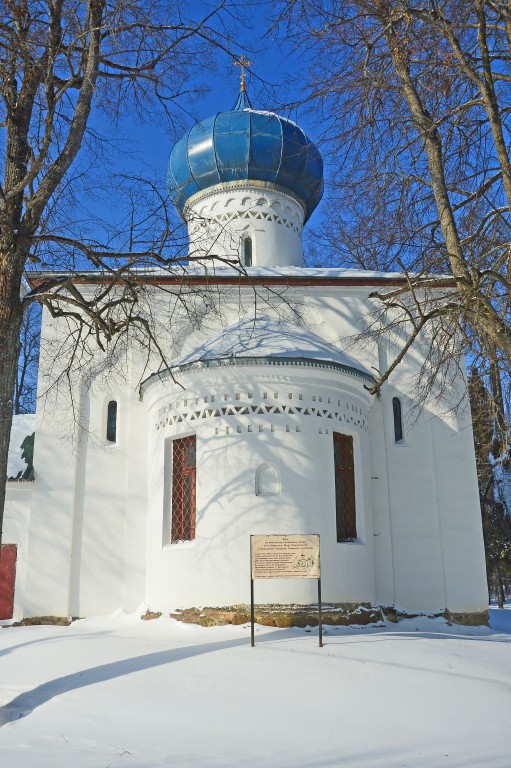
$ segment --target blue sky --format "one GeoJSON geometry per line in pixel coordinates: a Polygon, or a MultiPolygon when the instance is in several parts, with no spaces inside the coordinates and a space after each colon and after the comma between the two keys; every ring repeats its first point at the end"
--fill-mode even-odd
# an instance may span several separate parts
{"type": "MultiPolygon", "coordinates": [[[[271,4],[262,0],[244,4],[240,12],[243,19],[238,23],[228,15],[237,42],[233,47],[238,55],[246,54],[252,62],[247,74],[247,91],[254,107],[276,111],[297,122],[314,141],[320,134],[320,128],[315,124],[313,115],[304,107],[288,107],[303,96],[305,77],[303,56],[294,53],[281,34],[269,33],[271,4]]],[[[127,114],[117,127],[119,143],[128,139],[127,153],[119,168],[133,170],[151,168],[164,187],[164,178],[169,155],[174,142],[197,120],[203,119],[217,112],[231,109],[238,95],[240,84],[240,68],[234,65],[233,58],[226,52],[218,51],[213,61],[208,61],[207,66],[193,81],[193,85],[206,91],[192,99],[182,101],[175,111],[183,127],[176,131],[164,120],[159,124],[138,124],[127,114]]],[[[193,5],[192,17],[197,19],[205,14],[213,5],[201,1],[193,5]]],[[[318,219],[318,211],[313,219],[318,219]]]]}
{"type": "MultiPolygon", "coordinates": [[[[162,112],[150,112],[143,121],[132,114],[128,105],[117,120],[100,110],[93,110],[89,124],[92,134],[82,147],[68,177],[69,184],[63,185],[64,195],[55,205],[57,220],[52,227],[61,234],[125,251],[151,248],[151,233],[158,231],[158,223],[148,215],[153,199],[145,209],[139,189],[135,193],[128,177],[139,176],[151,180],[158,192],[165,196],[165,175],[170,152],[175,142],[196,122],[220,111],[230,110],[236,100],[240,86],[240,68],[235,65],[231,51],[240,56],[244,54],[252,61],[247,77],[247,91],[254,108],[276,111],[293,120],[314,140],[321,136],[323,128],[314,121],[314,115],[305,107],[293,106],[302,98],[307,72],[303,54],[295,53],[282,34],[268,32],[271,22],[272,3],[265,0],[253,0],[236,9],[226,4],[215,24],[218,28],[224,21],[232,42],[225,42],[226,50],[217,49],[202,62],[197,55],[194,76],[186,86],[193,95],[176,100],[173,111],[174,125],[162,112]],[[134,200],[135,219],[144,223],[145,238],[134,244],[127,241],[125,235],[131,221],[130,207],[134,200]]],[[[203,18],[214,6],[206,2],[191,3],[186,7],[181,5],[183,20],[203,18]]],[[[38,268],[63,268],[58,256],[48,251],[38,268]]],[[[326,210],[324,201],[314,213],[311,226],[318,226],[322,207],[326,210]]],[[[325,175],[328,182],[328,168],[325,175]]]]}

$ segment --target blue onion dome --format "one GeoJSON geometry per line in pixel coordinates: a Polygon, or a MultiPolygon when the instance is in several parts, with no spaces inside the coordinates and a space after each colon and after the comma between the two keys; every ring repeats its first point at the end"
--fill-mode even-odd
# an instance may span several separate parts
{"type": "Polygon", "coordinates": [[[323,160],[317,148],[296,123],[272,112],[261,111],[253,109],[247,94],[242,90],[231,111],[218,113],[195,124],[173,147],[170,157],[167,174],[167,185],[170,196],[181,216],[187,201],[195,194],[220,184],[250,180],[265,183],[292,194],[304,205],[306,222],[320,201],[323,191],[323,160]]]}

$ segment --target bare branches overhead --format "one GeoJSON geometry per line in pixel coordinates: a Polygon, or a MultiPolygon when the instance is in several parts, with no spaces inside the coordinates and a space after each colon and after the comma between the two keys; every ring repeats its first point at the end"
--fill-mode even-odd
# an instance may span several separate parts
{"type": "MultiPolygon", "coordinates": [[[[102,196],[102,187],[109,174],[109,156],[115,149],[129,159],[132,148],[120,146],[113,130],[127,113],[139,121],[161,121],[162,131],[177,122],[183,98],[202,85],[191,77],[211,69],[214,49],[229,50],[227,28],[232,9],[224,10],[225,0],[209,7],[202,16],[186,15],[179,2],[159,0],[5,0],[0,9],[0,119],[3,138],[0,166],[0,481],[5,475],[23,313],[38,303],[70,324],[70,336],[79,343],[92,336],[101,347],[125,332],[130,323],[148,334],[148,316],[140,311],[141,279],[131,274],[132,267],[154,264],[171,269],[182,257],[178,232],[163,193],[163,180],[136,178],[128,172],[102,196]],[[69,278],[71,273],[84,270],[102,270],[106,283],[92,294],[85,292],[69,278]],[[60,271],[28,291],[22,291],[23,273],[35,264],[41,269],[60,271]],[[125,213],[122,222],[115,222],[108,209],[114,195],[113,207],[123,200],[125,213]]],[[[4,494],[0,483],[0,530],[4,494]]]]}
{"type": "Polygon", "coordinates": [[[404,265],[411,275],[410,290],[421,284],[421,273],[450,272],[456,280],[460,325],[484,355],[490,340],[511,364],[511,339],[509,293],[511,225],[510,96],[511,57],[510,14],[508,3],[458,0],[355,0],[351,2],[282,2],[279,20],[298,45],[307,46],[311,70],[307,97],[324,114],[325,144],[336,173],[335,195],[339,204],[339,219],[326,234],[347,261],[371,268],[404,265]]]}

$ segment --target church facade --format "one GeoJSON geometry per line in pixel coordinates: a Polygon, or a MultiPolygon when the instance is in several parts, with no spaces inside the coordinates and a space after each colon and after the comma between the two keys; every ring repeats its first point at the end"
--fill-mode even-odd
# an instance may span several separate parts
{"type": "MultiPolygon", "coordinates": [[[[53,615],[84,616],[147,605],[152,610],[245,604],[250,600],[249,540],[251,534],[320,534],[323,599],[332,604],[369,603],[427,612],[449,611],[453,617],[484,617],[488,600],[470,413],[453,408],[465,386],[462,367],[451,400],[426,406],[417,417],[414,379],[425,359],[413,348],[376,396],[370,393],[374,370],[384,370],[392,358],[394,339],[361,337],[374,306],[371,292],[404,284],[403,275],[335,269],[306,269],[303,263],[302,231],[322,196],[323,168],[320,152],[297,125],[273,113],[254,110],[243,91],[232,109],[197,123],[172,149],[167,180],[170,195],[189,228],[189,265],[173,275],[154,271],[144,275],[153,315],[170,333],[161,339],[167,366],[130,348],[121,360],[106,361],[96,351],[65,393],[57,389],[42,397],[55,370],[55,348],[66,329],[43,312],[40,396],[35,426],[34,481],[9,483],[3,543],[16,548],[13,616],[53,615]]],[[[317,586],[311,581],[270,580],[257,583],[257,602],[314,604],[317,586]]],[[[99,277],[96,273],[81,275],[81,290],[94,292],[99,277]]]]}

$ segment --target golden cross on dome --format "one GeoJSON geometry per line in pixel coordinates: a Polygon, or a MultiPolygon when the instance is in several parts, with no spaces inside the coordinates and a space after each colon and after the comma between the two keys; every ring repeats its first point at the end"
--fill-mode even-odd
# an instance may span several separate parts
{"type": "Polygon", "coordinates": [[[239,59],[233,62],[234,66],[241,66],[240,81],[240,92],[245,92],[245,78],[246,76],[245,69],[251,66],[252,62],[247,59],[243,54],[239,59]]]}

